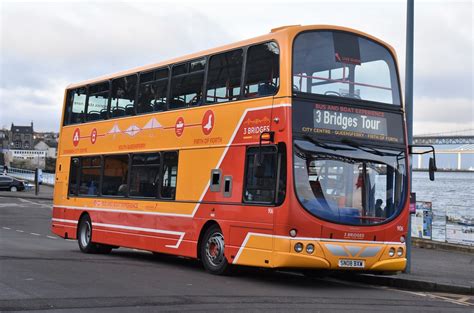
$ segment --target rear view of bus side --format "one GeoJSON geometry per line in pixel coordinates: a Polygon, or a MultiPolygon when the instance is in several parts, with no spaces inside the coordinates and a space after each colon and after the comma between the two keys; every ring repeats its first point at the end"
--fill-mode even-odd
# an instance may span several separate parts
{"type": "Polygon", "coordinates": [[[283,268],[335,270],[400,271],[406,267],[405,240],[408,216],[408,166],[404,111],[401,104],[399,82],[395,53],[390,46],[366,34],[346,28],[323,25],[280,27],[263,36],[161,63],[135,69],[72,85],[66,89],[57,165],[52,224],[52,231],[60,237],[78,239],[79,247],[85,253],[109,253],[113,248],[127,247],[200,259],[207,271],[216,274],[226,273],[234,265],[283,268]]]}

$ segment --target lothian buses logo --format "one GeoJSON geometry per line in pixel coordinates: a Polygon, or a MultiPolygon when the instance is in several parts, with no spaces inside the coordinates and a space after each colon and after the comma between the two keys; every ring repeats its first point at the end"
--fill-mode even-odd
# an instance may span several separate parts
{"type": "Polygon", "coordinates": [[[75,147],[79,144],[80,138],[80,132],[79,128],[77,128],[74,130],[73,137],[73,144],[75,147]]]}

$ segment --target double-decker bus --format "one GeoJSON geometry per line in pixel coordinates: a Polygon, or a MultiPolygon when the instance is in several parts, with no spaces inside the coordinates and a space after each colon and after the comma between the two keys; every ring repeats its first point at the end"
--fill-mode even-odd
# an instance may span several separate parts
{"type": "Polygon", "coordinates": [[[271,30],[269,34],[165,62],[133,69],[68,86],[65,95],[58,154],[52,222],[52,232],[64,238],[77,239],[80,250],[86,253],[107,253],[118,246],[201,259],[204,269],[215,274],[225,273],[234,265],[263,267],[331,270],[398,271],[405,269],[407,225],[409,211],[408,148],[395,52],[389,45],[367,34],[348,28],[323,25],[319,26],[287,26],[271,30]]]}

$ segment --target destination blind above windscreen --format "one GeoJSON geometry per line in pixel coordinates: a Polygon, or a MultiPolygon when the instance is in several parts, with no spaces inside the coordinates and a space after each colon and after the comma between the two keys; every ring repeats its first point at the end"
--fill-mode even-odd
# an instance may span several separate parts
{"type": "Polygon", "coordinates": [[[295,101],[293,108],[293,131],[298,134],[305,135],[327,136],[337,140],[344,139],[360,139],[379,142],[403,144],[404,140],[402,125],[402,114],[349,106],[295,101]]]}

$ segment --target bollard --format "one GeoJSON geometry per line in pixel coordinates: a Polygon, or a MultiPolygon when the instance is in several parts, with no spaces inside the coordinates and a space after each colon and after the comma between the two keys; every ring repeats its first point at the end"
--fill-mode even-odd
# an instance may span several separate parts
{"type": "Polygon", "coordinates": [[[34,180],[35,186],[35,195],[37,196],[39,192],[39,170],[37,167],[35,170],[34,180]]]}

